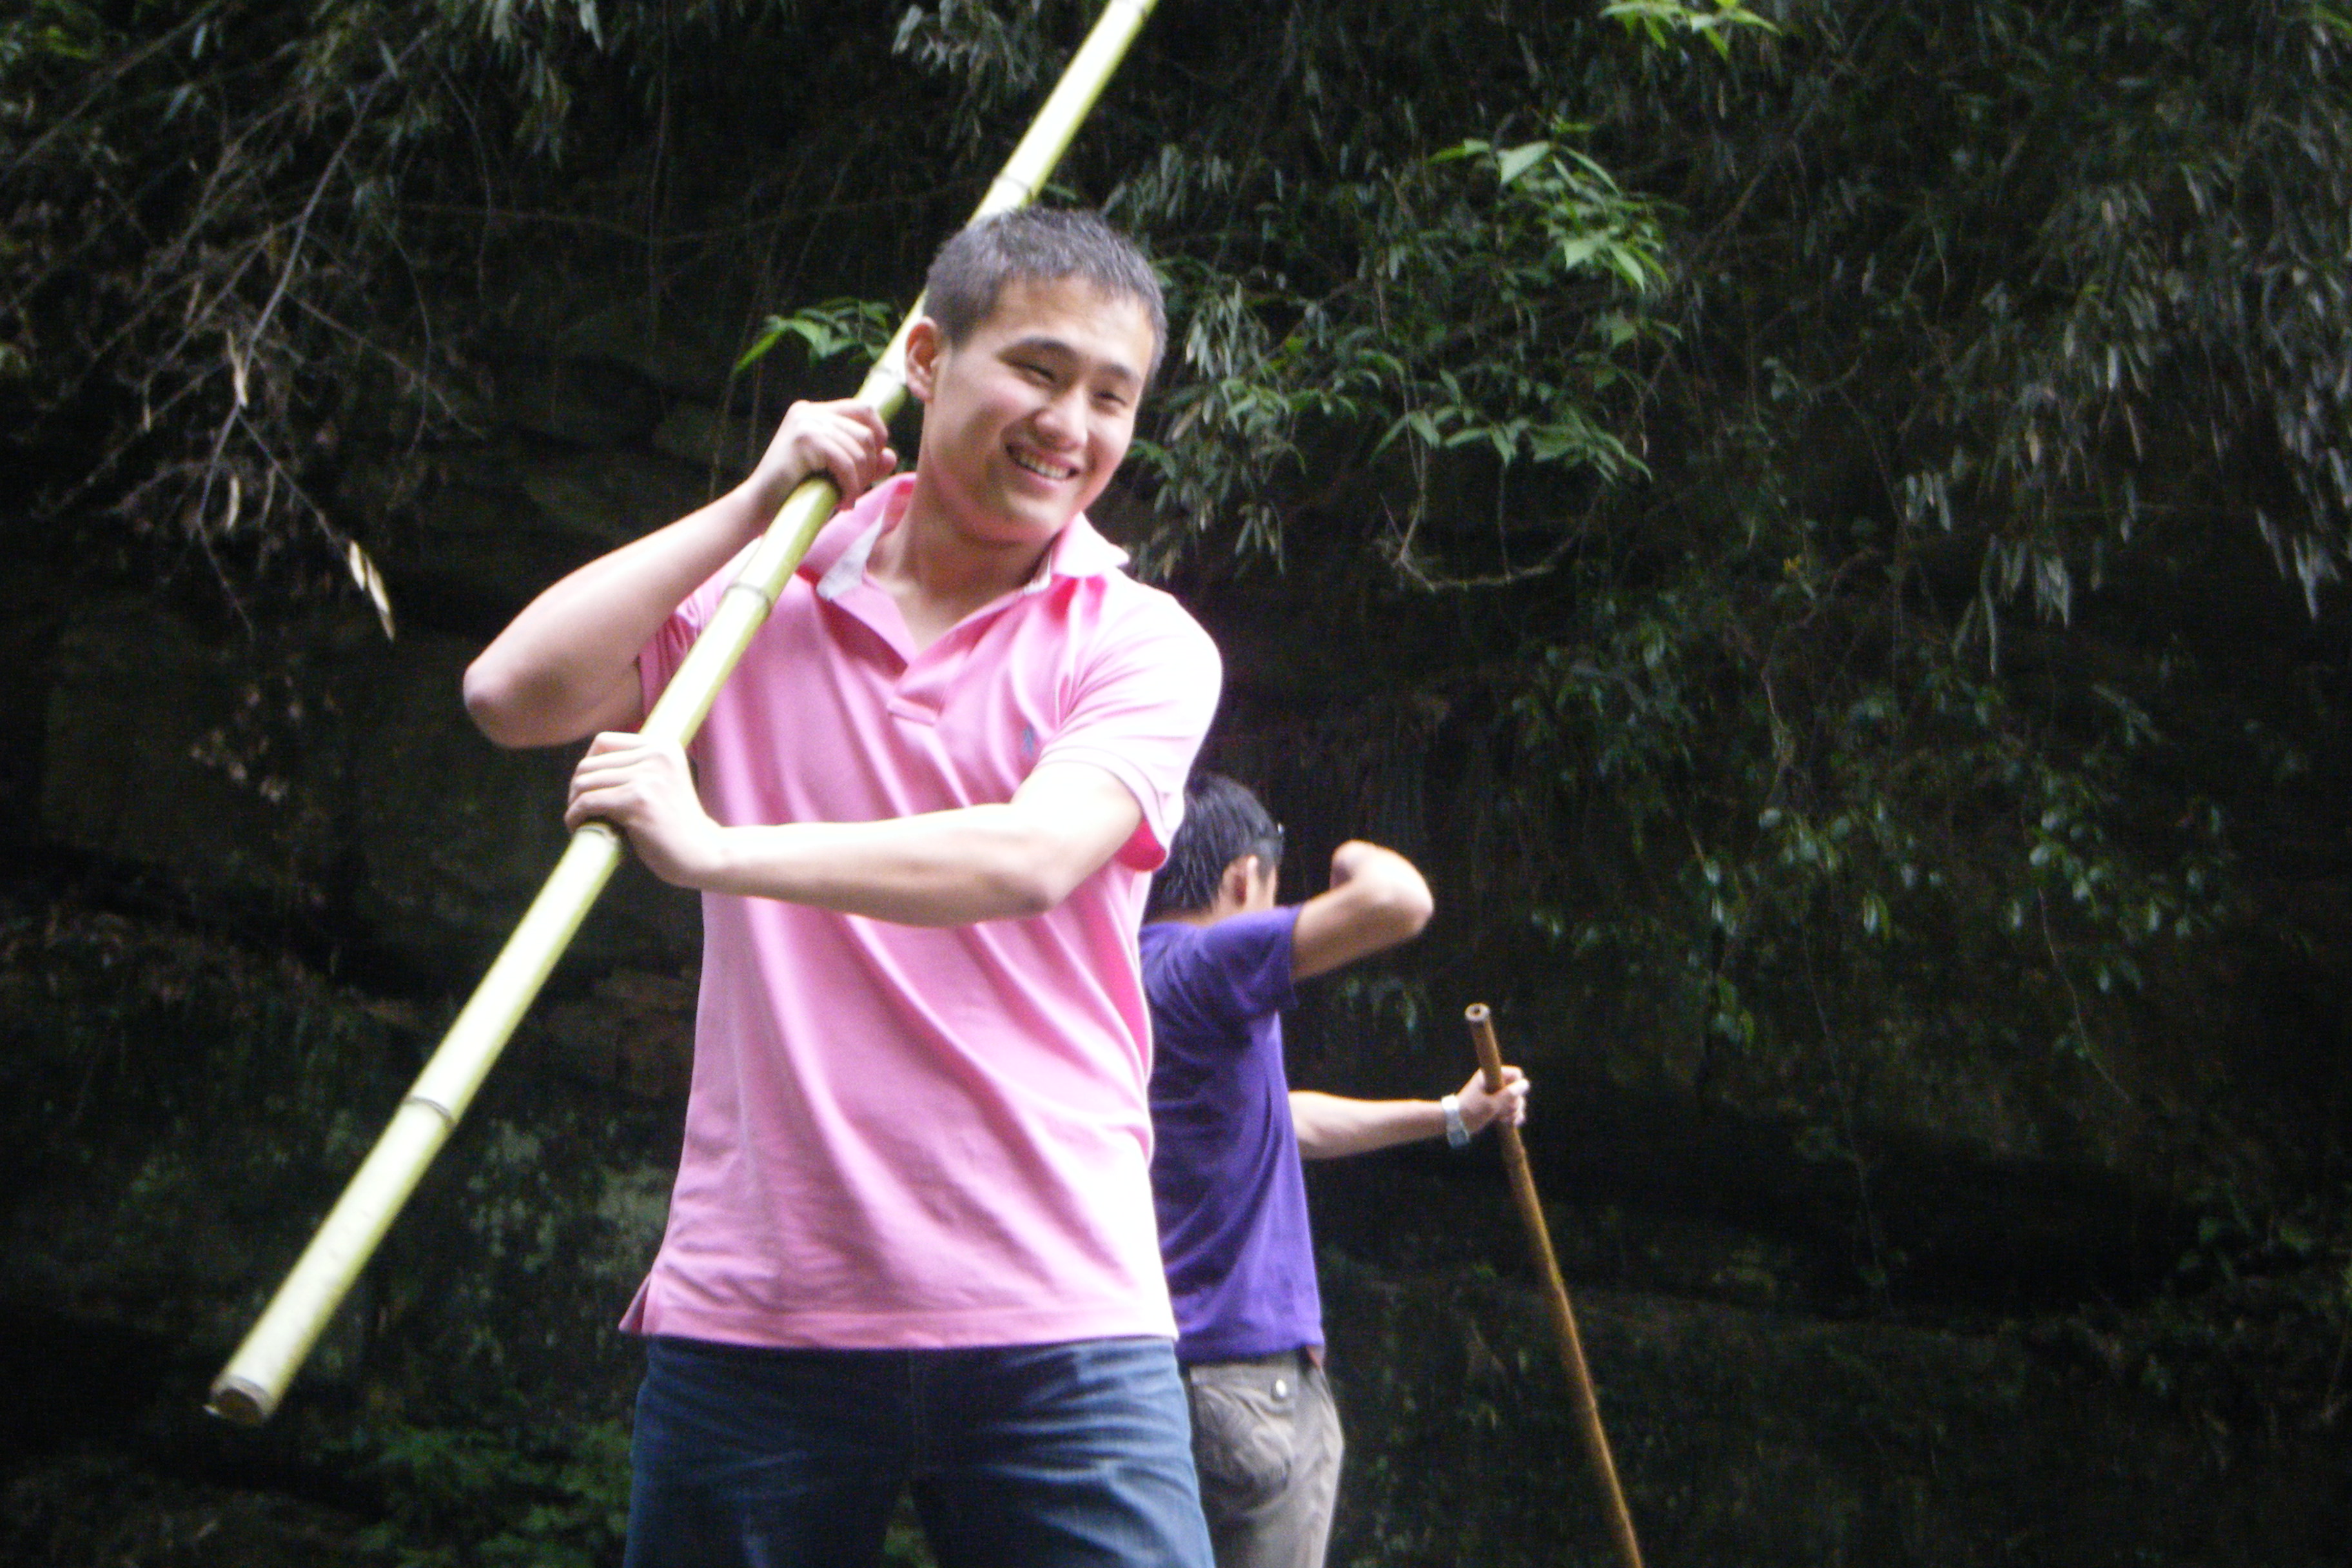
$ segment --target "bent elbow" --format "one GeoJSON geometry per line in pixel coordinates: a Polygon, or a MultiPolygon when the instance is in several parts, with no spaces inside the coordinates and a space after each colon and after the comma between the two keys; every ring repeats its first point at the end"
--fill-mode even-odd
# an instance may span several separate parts
{"type": "Polygon", "coordinates": [[[989,900],[1002,910],[1000,918],[1026,919],[1050,913],[1072,895],[1095,868],[1076,864],[1067,857],[1055,852],[1060,846],[1040,842],[1026,835],[1015,835],[1001,844],[987,878],[989,900]]]}
{"type": "Polygon", "coordinates": [[[1075,885],[1051,874],[1048,870],[1033,865],[1004,872],[997,879],[998,901],[1004,907],[1005,918],[1028,919],[1052,912],[1074,889],[1075,885]]]}
{"type": "Polygon", "coordinates": [[[1409,940],[1421,934],[1434,915],[1433,899],[1424,883],[1399,902],[1397,918],[1402,929],[1402,940],[1409,940]]]}
{"type": "Polygon", "coordinates": [[[522,706],[515,700],[509,682],[502,679],[488,657],[476,658],[466,669],[461,685],[463,701],[469,719],[486,738],[502,748],[513,749],[530,744],[522,721],[522,706]]]}
{"type": "Polygon", "coordinates": [[[1427,883],[1416,871],[1401,877],[1383,890],[1379,915],[1391,942],[1401,942],[1418,937],[1434,915],[1434,900],[1427,883]]]}
{"type": "Polygon", "coordinates": [[[561,717],[566,707],[542,685],[533,685],[521,674],[502,665],[492,649],[468,666],[461,684],[462,698],[469,719],[485,737],[502,749],[518,750],[558,744],[577,738],[588,730],[566,725],[561,717]]]}

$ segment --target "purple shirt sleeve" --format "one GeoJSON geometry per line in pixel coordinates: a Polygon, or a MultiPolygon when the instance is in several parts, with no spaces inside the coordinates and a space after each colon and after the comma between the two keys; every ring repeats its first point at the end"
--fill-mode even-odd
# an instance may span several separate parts
{"type": "Polygon", "coordinates": [[[1188,940],[1167,943],[1147,980],[1155,1016],[1164,1033],[1171,1028],[1198,1047],[1229,1040],[1235,1050],[1246,1045],[1253,1024],[1294,1004],[1293,933],[1297,910],[1289,906],[1232,917],[1186,933],[1188,940]]]}

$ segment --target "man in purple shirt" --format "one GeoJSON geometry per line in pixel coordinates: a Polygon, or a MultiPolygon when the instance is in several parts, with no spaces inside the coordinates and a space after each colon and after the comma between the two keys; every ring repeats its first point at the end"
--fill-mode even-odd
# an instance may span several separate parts
{"type": "Polygon", "coordinates": [[[1357,840],[1334,852],[1328,890],[1293,907],[1275,903],[1283,832],[1253,793],[1229,778],[1203,772],[1188,783],[1184,817],[1151,888],[1139,948],[1155,1043],[1150,1102],[1156,1139],[1151,1175],[1193,1429],[1194,1455],[1218,1568],[1320,1568],[1329,1533],[1343,1441],[1322,1363],[1323,1331],[1300,1159],[1343,1156],[1443,1134],[1457,1148],[1498,1116],[1523,1121],[1528,1082],[1517,1068],[1506,1068],[1504,1090],[1490,1097],[1478,1076],[1443,1100],[1360,1100],[1287,1089],[1278,1013],[1293,1000],[1293,984],[1413,938],[1433,912],[1427,883],[1402,855],[1357,840]]]}

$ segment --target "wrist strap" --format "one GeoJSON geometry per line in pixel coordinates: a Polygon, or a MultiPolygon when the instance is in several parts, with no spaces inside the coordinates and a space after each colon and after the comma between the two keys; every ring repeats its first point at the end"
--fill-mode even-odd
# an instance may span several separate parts
{"type": "Polygon", "coordinates": [[[1444,1118],[1446,1140],[1450,1148],[1460,1149],[1471,1142],[1471,1134],[1462,1116],[1459,1095],[1446,1094],[1439,1102],[1444,1118]]]}

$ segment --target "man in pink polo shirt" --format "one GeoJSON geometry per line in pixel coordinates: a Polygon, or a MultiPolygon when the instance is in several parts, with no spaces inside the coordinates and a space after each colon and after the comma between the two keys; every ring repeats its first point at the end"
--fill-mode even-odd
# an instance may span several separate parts
{"type": "Polygon", "coordinates": [[[633,1447],[630,1566],[872,1563],[899,1490],[908,1487],[943,1563],[1208,1564],[1150,1192],[1149,1036],[1135,939],[1147,887],[1181,815],[1185,775],[1217,701],[1216,651],[1175,601],[1123,575],[1123,557],[1082,515],[1121,461],[1165,335],[1158,283],[1139,251],[1092,215],[1028,209],[967,229],[940,250],[908,352],[908,387],[926,408],[916,469],[898,479],[881,421],[856,404],[794,405],[754,473],[719,500],[578,571],[532,602],[467,671],[467,705],[486,734],[509,746],[594,738],[574,776],[567,821],[614,821],[656,875],[704,893],[704,972],[684,1150],[662,1247],[623,1325],[650,1337],[633,1447]],[[739,556],[801,479],[822,470],[855,502],[825,527],[686,755],[630,733],[710,615],[739,556]]]}

